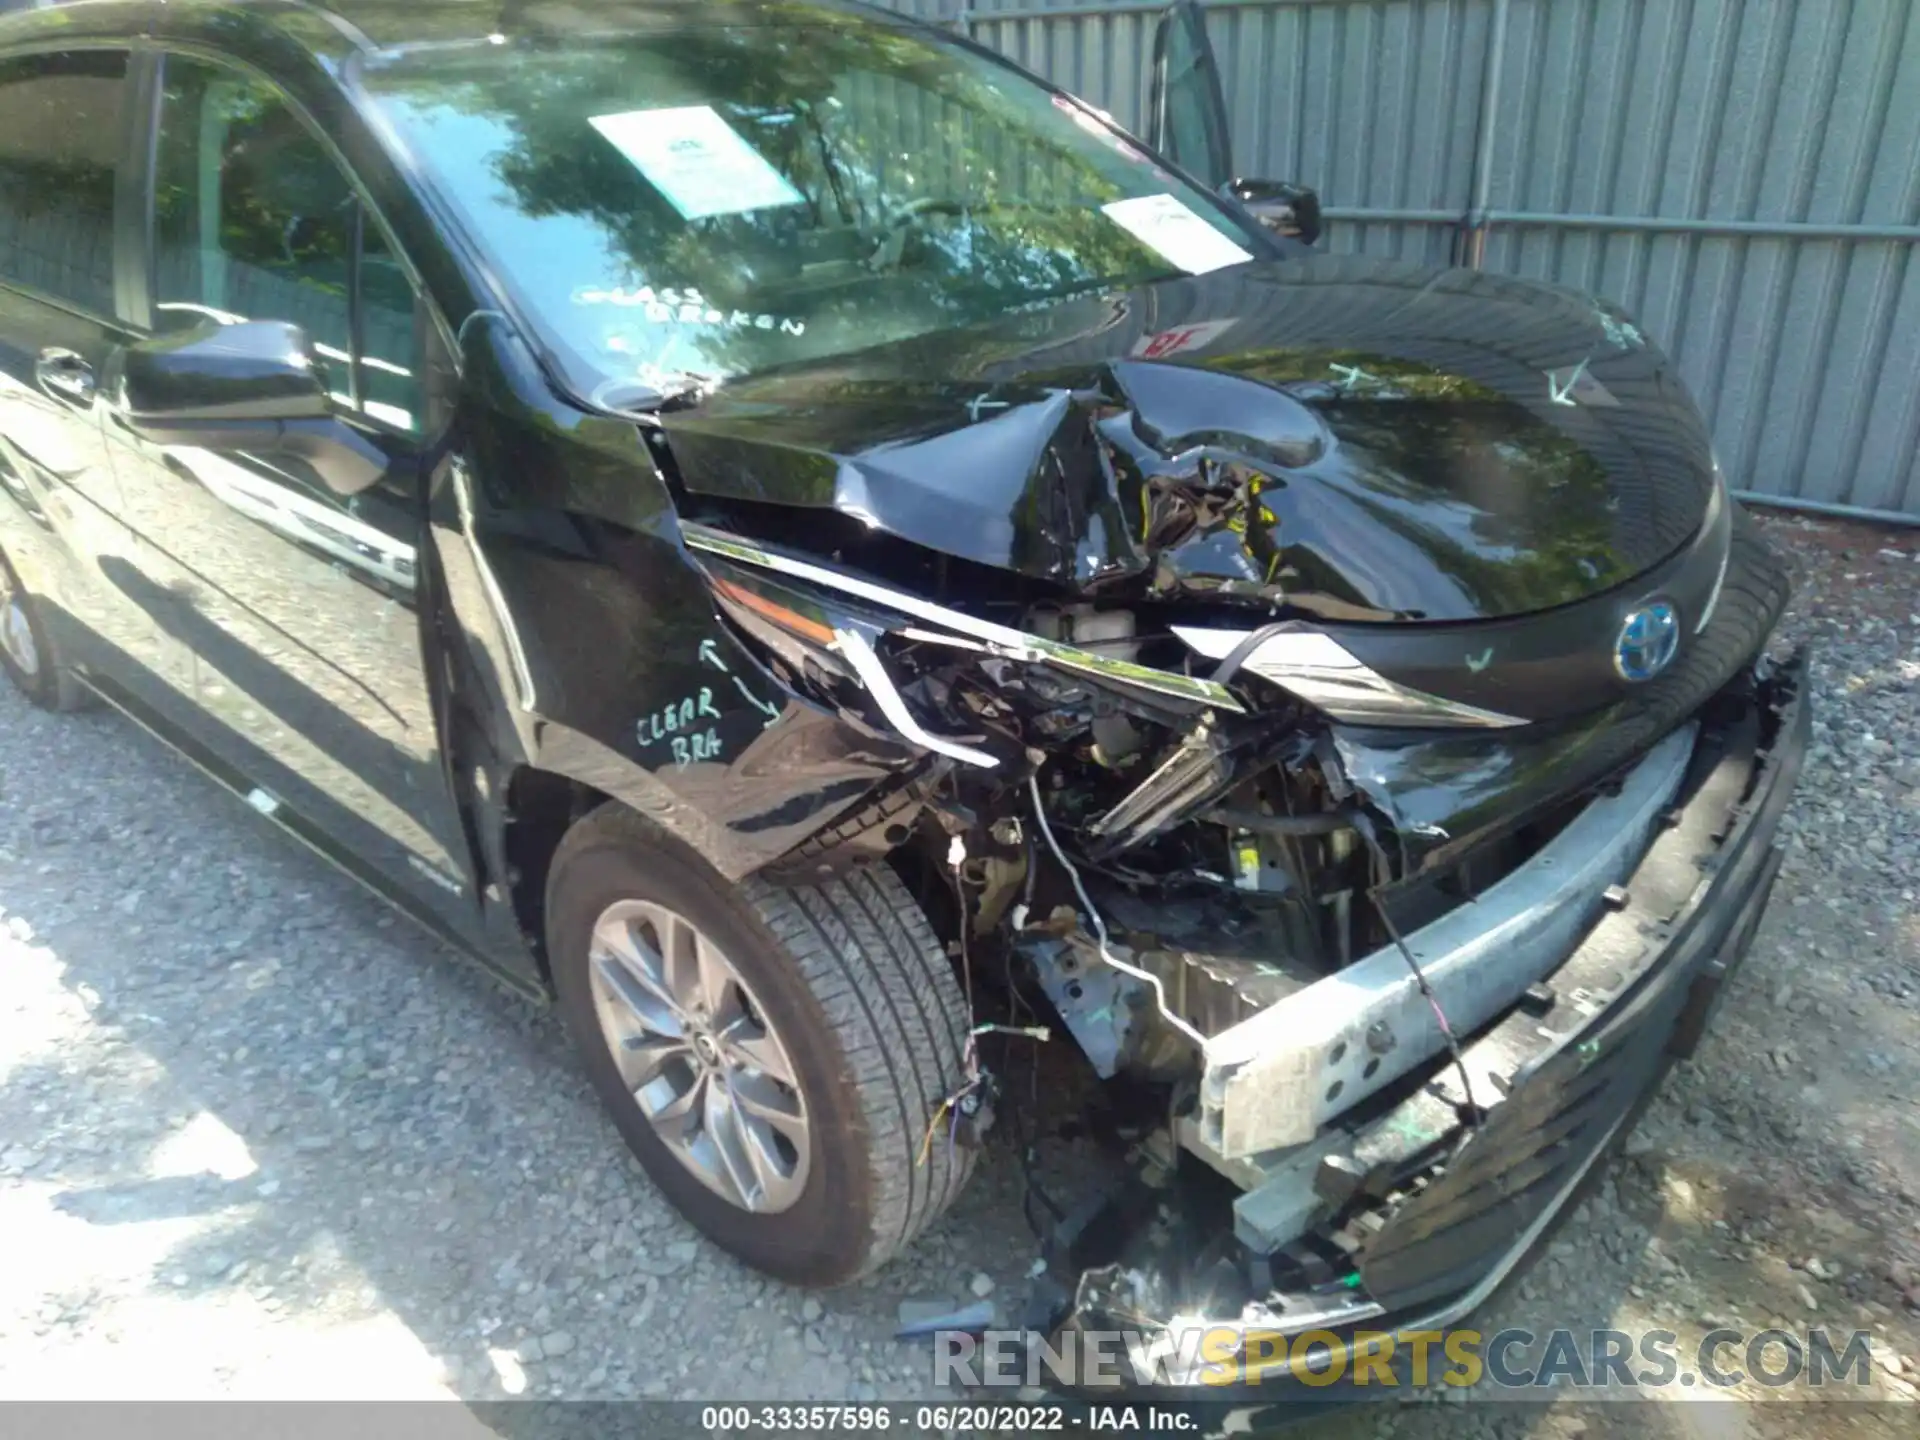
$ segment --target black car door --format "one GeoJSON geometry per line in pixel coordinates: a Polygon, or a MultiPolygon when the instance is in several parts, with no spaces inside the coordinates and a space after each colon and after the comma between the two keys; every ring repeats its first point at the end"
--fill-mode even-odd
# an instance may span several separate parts
{"type": "Polygon", "coordinates": [[[166,55],[159,75],[148,280],[156,336],[254,319],[300,325],[323,361],[337,411],[393,461],[385,480],[347,497],[296,457],[148,443],[108,418],[127,516],[146,544],[145,594],[195,665],[197,740],[255,781],[254,804],[312,833],[350,867],[464,925],[475,913],[463,828],[444,779],[417,605],[416,561],[421,532],[420,457],[426,443],[419,374],[428,318],[395,250],[331,148],[286,95],[256,74],[194,57],[166,55]]]}
{"type": "Polygon", "coordinates": [[[1233,180],[1228,118],[1218,67],[1207,31],[1204,10],[1197,0],[1179,0],[1161,15],[1155,31],[1149,103],[1149,144],[1198,179],[1218,190],[1233,180]]]}
{"type": "Polygon", "coordinates": [[[128,52],[120,48],[51,50],[0,57],[0,491],[0,539],[29,588],[40,593],[42,614],[73,661],[120,674],[151,696],[169,690],[165,640],[110,581],[132,548],[102,433],[100,379],[114,349],[130,336],[117,319],[125,265],[114,217],[131,184],[122,164],[132,111],[128,52]]]}
{"type": "Polygon", "coordinates": [[[1249,215],[1274,234],[1310,247],[1322,234],[1321,206],[1316,192],[1295,182],[1244,178],[1236,174],[1232,155],[1229,118],[1219,69],[1207,29],[1204,9],[1199,0],[1179,0],[1161,14],[1155,31],[1148,120],[1148,143],[1197,178],[1245,207],[1249,215]]]}

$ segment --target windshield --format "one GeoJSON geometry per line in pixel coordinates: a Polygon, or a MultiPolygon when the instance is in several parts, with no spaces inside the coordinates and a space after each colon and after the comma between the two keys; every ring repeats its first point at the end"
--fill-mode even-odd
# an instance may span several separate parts
{"type": "Polygon", "coordinates": [[[363,71],[365,87],[570,369],[582,365],[593,390],[615,381],[673,390],[690,377],[724,377],[837,355],[990,318],[1044,299],[1232,265],[1268,251],[1253,229],[1078,106],[1004,66],[934,34],[802,5],[793,24],[714,25],[561,41],[506,39],[392,52],[363,71]]]}

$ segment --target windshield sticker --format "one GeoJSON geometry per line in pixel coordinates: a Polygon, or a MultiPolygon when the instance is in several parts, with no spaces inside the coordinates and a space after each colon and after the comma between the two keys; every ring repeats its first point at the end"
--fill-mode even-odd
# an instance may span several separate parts
{"type": "Polygon", "coordinates": [[[684,219],[691,220],[801,203],[804,197],[709,105],[634,111],[589,118],[591,125],[643,173],[684,219]]]}
{"type": "Polygon", "coordinates": [[[608,306],[643,309],[647,321],[657,324],[728,326],[735,329],[777,330],[792,337],[805,333],[805,322],[795,318],[737,310],[723,310],[706,302],[697,290],[665,287],[656,292],[652,287],[643,286],[632,290],[589,286],[576,289],[571,296],[572,304],[583,306],[608,306]]]}
{"type": "Polygon", "coordinates": [[[1252,254],[1227,237],[1173,195],[1163,194],[1113,202],[1101,207],[1103,213],[1173,265],[1192,274],[1199,274],[1252,260],[1252,254]]]}

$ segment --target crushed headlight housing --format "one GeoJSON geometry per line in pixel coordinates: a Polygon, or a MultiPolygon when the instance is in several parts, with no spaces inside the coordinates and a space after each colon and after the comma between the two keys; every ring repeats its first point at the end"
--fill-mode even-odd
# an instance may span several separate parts
{"type": "Polygon", "coordinates": [[[687,523],[682,533],[710,578],[717,604],[738,627],[756,639],[795,676],[815,682],[813,687],[830,696],[836,685],[855,679],[890,726],[923,747],[981,769],[997,767],[999,759],[960,738],[936,733],[914,716],[878,645],[884,636],[975,651],[1012,661],[1041,665],[1196,710],[1238,713],[1246,708],[1226,685],[1144,665],[983,620],[817,562],[771,550],[709,527],[687,523]]]}
{"type": "MultiPolygon", "coordinates": [[[[1358,724],[1421,727],[1509,727],[1528,723],[1520,718],[1458,702],[1395,682],[1378,673],[1328,635],[1313,630],[1289,629],[1260,640],[1241,662],[1240,668],[1263,677],[1334,719],[1358,724]]],[[[1223,662],[1257,632],[1175,625],[1173,632],[1200,656],[1223,662]]]]}

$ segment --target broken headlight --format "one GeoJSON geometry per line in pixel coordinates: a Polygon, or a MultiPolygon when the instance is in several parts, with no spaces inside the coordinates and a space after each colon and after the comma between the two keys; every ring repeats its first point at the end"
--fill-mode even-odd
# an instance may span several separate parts
{"type": "Polygon", "coordinates": [[[1252,642],[1237,667],[1266,679],[1332,718],[1357,724],[1409,727],[1508,727],[1527,723],[1520,718],[1454,701],[1396,682],[1374,670],[1329,635],[1306,629],[1276,629],[1270,633],[1175,625],[1173,632],[1200,656],[1222,662],[1252,642]]]}
{"type": "Polygon", "coordinates": [[[992,769],[1001,761],[968,738],[939,733],[921,718],[910,696],[914,686],[891,670],[881,642],[888,638],[1058,671],[1173,704],[1191,714],[1203,709],[1236,714],[1245,708],[1225,685],[1137,663],[1126,655],[1101,654],[1062,641],[996,624],[815,560],[772,550],[724,532],[690,523],[682,527],[688,545],[701,559],[722,612],[784,665],[788,679],[814,680],[825,698],[839,685],[856,681],[886,723],[914,743],[967,764],[992,769]]]}

